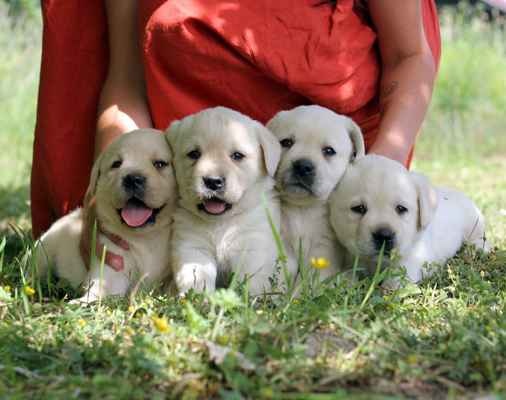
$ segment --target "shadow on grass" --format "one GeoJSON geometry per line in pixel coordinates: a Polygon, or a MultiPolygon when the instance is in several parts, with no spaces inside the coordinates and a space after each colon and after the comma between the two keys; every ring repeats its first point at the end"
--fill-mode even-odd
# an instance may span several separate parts
{"type": "MultiPolygon", "coordinates": [[[[0,355],[2,360],[0,384],[8,394],[19,395],[20,391],[43,397],[48,396],[64,398],[73,393],[84,397],[101,395],[107,398],[145,398],[145,393],[155,391],[160,399],[162,392],[154,388],[162,385],[165,378],[164,366],[153,353],[150,343],[144,340],[135,340],[135,346],[128,346],[121,337],[107,340],[88,335],[78,328],[73,317],[69,315],[67,323],[61,327],[65,332],[61,335],[55,336],[52,341],[44,342],[25,339],[35,333],[39,328],[32,326],[22,327],[4,325],[0,331],[0,340],[4,345],[4,351],[0,350],[0,355]],[[27,377],[32,382],[26,386],[27,377]]],[[[45,320],[47,329],[53,323],[49,320],[45,320]]]]}
{"type": "Polygon", "coordinates": [[[5,237],[6,245],[4,255],[6,263],[11,260],[24,249],[23,236],[30,237],[31,233],[29,202],[29,185],[21,185],[23,186],[12,187],[0,186],[0,240],[5,237]]]}
{"type": "Polygon", "coordinates": [[[14,221],[23,219],[28,221],[29,213],[29,185],[25,185],[12,188],[1,186],[0,189],[0,222],[4,222],[6,220],[10,220],[14,221]]]}
{"type": "Polygon", "coordinates": [[[243,398],[242,394],[253,393],[248,398],[261,398],[260,393],[269,394],[264,398],[323,400],[413,398],[425,399],[466,398],[477,398],[480,392],[491,390],[504,372],[505,340],[499,333],[506,322],[503,316],[506,266],[503,253],[484,254],[466,246],[445,269],[440,269],[416,290],[402,290],[387,294],[375,289],[365,307],[360,306],[372,281],[368,277],[351,288],[347,282],[328,287],[317,297],[303,297],[283,311],[275,305],[256,304],[257,309],[237,308],[222,315],[227,325],[225,340],[259,367],[255,371],[242,370],[235,357],[218,363],[209,355],[205,343],[218,320],[207,298],[194,296],[185,298],[186,303],[173,299],[150,301],[137,297],[135,311],[128,310],[124,300],[97,306],[79,307],[55,301],[25,307],[29,310],[23,313],[22,302],[5,308],[6,323],[0,325],[0,386],[13,398],[35,397],[68,398],[77,392],[80,398],[243,398]],[[148,318],[159,315],[170,317],[170,331],[160,334],[148,318]],[[266,311],[270,316],[260,317],[266,311]]]}
{"type": "MultiPolygon", "coordinates": [[[[117,398],[124,399],[167,398],[243,398],[235,387],[238,383],[233,377],[255,381],[250,389],[257,394],[267,382],[258,375],[241,372],[230,358],[230,366],[214,364],[204,356],[199,365],[192,365],[183,352],[170,355],[162,349],[168,346],[159,338],[139,332],[135,335],[119,334],[105,339],[86,326],[78,326],[79,317],[90,318],[89,312],[78,310],[67,311],[65,323],[55,318],[39,317],[37,322],[40,326],[28,325],[5,325],[0,328],[0,340],[4,345],[0,352],[2,358],[0,381],[6,393],[15,397],[21,393],[39,397],[67,398],[70,393],[79,394],[79,398],[117,398]],[[186,359],[188,369],[197,368],[177,379],[167,372],[184,364],[186,359]],[[43,333],[50,326],[55,334],[45,338],[43,333]],[[26,383],[28,377],[30,384],[26,383]]],[[[271,395],[266,397],[293,400],[303,399],[326,400],[378,400],[397,399],[401,397],[370,393],[371,387],[355,387],[349,384],[334,383],[334,387],[323,393],[298,393],[295,387],[289,392],[276,392],[267,387],[271,395]]]]}

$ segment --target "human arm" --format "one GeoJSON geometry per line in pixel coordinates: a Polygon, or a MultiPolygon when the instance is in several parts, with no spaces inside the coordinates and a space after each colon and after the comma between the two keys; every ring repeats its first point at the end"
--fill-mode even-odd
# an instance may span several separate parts
{"type": "Polygon", "coordinates": [[[119,135],[141,127],[151,127],[152,125],[146,99],[143,69],[139,46],[137,19],[137,0],[105,0],[109,37],[109,66],[107,76],[99,99],[97,126],[95,142],[95,159],[105,147],[119,135]]]}
{"type": "MultiPolygon", "coordinates": [[[[95,159],[117,136],[140,127],[150,127],[152,124],[145,96],[145,89],[142,65],[138,40],[137,13],[137,0],[105,0],[109,39],[109,64],[107,76],[103,86],[98,105],[97,126],[95,137],[95,159]]],[[[80,251],[86,266],[90,261],[91,232],[96,219],[95,206],[95,199],[88,193],[83,200],[83,232],[80,243],[80,251]]],[[[106,263],[116,269],[121,269],[122,260],[117,255],[107,252],[106,257],[106,263]]],[[[99,243],[96,250],[96,254],[101,257],[103,246],[99,243]]]]}
{"type": "Polygon", "coordinates": [[[429,105],[436,72],[434,59],[426,39],[424,31],[421,0],[369,0],[369,9],[372,20],[377,30],[382,66],[382,73],[380,91],[381,120],[377,139],[371,148],[369,152],[380,154],[403,163],[407,160],[411,149],[415,142],[417,133],[420,129],[429,105]]]}

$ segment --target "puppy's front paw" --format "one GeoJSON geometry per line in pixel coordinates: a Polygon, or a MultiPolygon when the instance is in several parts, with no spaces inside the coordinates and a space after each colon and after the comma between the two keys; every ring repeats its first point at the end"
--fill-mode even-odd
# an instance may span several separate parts
{"type": "Polygon", "coordinates": [[[98,301],[99,297],[95,295],[88,293],[83,296],[79,298],[70,300],[68,304],[75,304],[83,306],[85,306],[97,301],[98,301]]]}
{"type": "Polygon", "coordinates": [[[175,274],[175,280],[180,294],[183,294],[192,289],[199,292],[209,291],[214,292],[217,273],[216,267],[212,263],[207,264],[189,263],[183,265],[179,271],[175,274]]]}

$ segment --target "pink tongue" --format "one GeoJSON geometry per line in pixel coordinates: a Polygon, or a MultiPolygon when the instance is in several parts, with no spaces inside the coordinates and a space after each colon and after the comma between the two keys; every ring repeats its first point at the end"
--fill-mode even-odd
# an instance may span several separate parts
{"type": "Polygon", "coordinates": [[[224,202],[212,200],[205,200],[203,204],[207,212],[211,214],[220,214],[224,212],[225,211],[226,205],[224,202]]]}
{"type": "Polygon", "coordinates": [[[128,226],[133,227],[138,227],[144,225],[151,216],[153,212],[153,210],[149,208],[140,206],[136,206],[128,204],[121,210],[121,215],[124,221],[128,226]]]}

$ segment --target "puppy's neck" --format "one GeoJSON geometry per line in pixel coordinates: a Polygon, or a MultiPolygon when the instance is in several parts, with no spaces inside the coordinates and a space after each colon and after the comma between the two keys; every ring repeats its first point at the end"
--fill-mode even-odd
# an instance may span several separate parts
{"type": "Polygon", "coordinates": [[[325,232],[330,231],[330,224],[328,220],[329,211],[326,203],[316,203],[309,206],[307,205],[295,205],[291,203],[285,203],[281,202],[282,225],[286,228],[284,233],[289,236],[307,236],[307,235],[311,236],[316,229],[319,232],[325,232]],[[314,224],[315,221],[321,221],[316,228],[314,224]]]}
{"type": "Polygon", "coordinates": [[[331,229],[328,217],[328,206],[324,203],[319,202],[309,206],[294,205],[290,203],[281,203],[282,235],[286,243],[290,245],[295,253],[298,253],[301,244],[303,253],[306,257],[314,256],[313,251],[320,246],[326,244],[330,247],[329,241],[333,241],[334,236],[331,229]]]}
{"type": "Polygon", "coordinates": [[[165,255],[166,251],[169,247],[171,232],[170,226],[160,225],[155,229],[145,230],[108,230],[102,229],[99,233],[99,240],[110,249],[114,252],[118,252],[118,254],[129,254],[135,259],[143,260],[153,258],[155,254],[165,255]]]}
{"type": "Polygon", "coordinates": [[[321,199],[315,196],[310,196],[310,195],[298,198],[288,195],[290,194],[281,193],[280,196],[281,206],[284,208],[288,208],[297,209],[301,211],[305,209],[313,209],[323,208],[327,207],[327,199],[321,199]]]}

